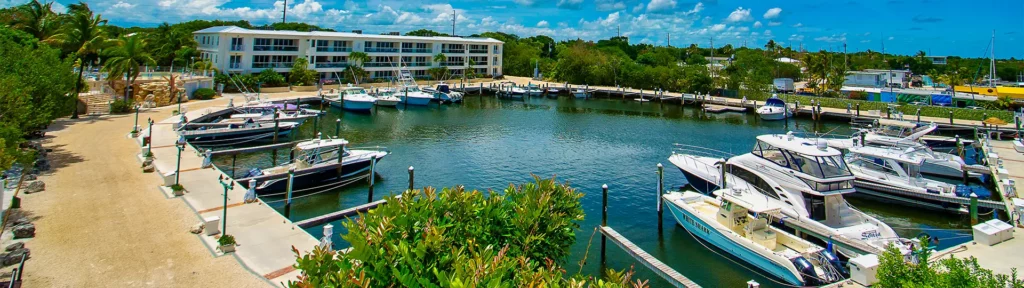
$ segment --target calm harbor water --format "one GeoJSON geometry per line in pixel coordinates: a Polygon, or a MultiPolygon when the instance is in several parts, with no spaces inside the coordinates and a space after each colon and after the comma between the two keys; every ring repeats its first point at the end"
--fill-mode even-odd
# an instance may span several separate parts
{"type": "MultiPolygon", "coordinates": [[[[324,135],[335,135],[335,119],[341,119],[340,135],[351,143],[350,147],[380,146],[389,148],[392,154],[379,163],[374,197],[379,199],[390,193],[399,193],[408,186],[408,166],[415,166],[415,186],[449,187],[462,184],[468,189],[501,190],[510,184],[532,181],[531,173],[543,177],[556,176],[586,194],[582,200],[586,216],[577,235],[577,243],[564,266],[570,272],[576,271],[601,216],[601,184],[609,185],[609,225],[645,250],[698,283],[710,287],[739,287],[753,278],[767,287],[777,286],[769,280],[707,249],[676,224],[671,214],[665,213],[662,232],[658,228],[656,206],[656,163],[665,164],[665,186],[678,187],[686,183],[681,173],[667,161],[674,143],[703,146],[738,154],[747,153],[757,135],[790,131],[829,131],[849,135],[852,131],[847,123],[834,121],[815,124],[806,119],[770,122],[761,121],[753,114],[726,113],[705,115],[692,106],[664,105],[605,99],[586,100],[533,98],[522,101],[470,96],[461,104],[400,109],[380,108],[371,114],[356,114],[333,109],[318,123],[324,135]]],[[[893,226],[903,236],[912,237],[924,232],[940,237],[940,248],[969,240],[961,235],[970,232],[949,229],[969,229],[969,221],[965,217],[948,215],[850,198],[853,205],[893,226]]],[[[366,203],[368,184],[362,183],[333,191],[295,199],[291,211],[291,220],[301,220],[366,203]]],[[[626,269],[637,263],[619,248],[609,242],[607,268],[626,269]]],[[[237,159],[238,174],[251,167],[267,167],[270,163],[270,152],[242,156],[237,159]]],[[[599,234],[591,246],[584,273],[599,275],[599,234]]],[[[636,265],[638,279],[650,279],[653,288],[668,285],[641,265],[636,265]]],[[[307,139],[313,136],[314,122],[308,120],[293,137],[307,139]]],[[[271,205],[283,213],[281,198],[267,198],[271,205]]],[[[215,159],[219,167],[229,167],[231,159],[215,159]]],[[[322,236],[322,226],[307,230],[316,237],[322,236]]],[[[348,245],[336,235],[334,239],[336,249],[348,245]]],[[[336,233],[345,233],[339,222],[334,222],[336,233]]]]}

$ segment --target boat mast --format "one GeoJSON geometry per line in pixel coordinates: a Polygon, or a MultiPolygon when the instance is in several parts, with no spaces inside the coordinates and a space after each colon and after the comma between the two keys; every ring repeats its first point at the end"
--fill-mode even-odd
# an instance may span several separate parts
{"type": "Polygon", "coordinates": [[[990,60],[989,83],[990,87],[995,87],[996,71],[994,54],[995,34],[995,30],[993,30],[992,35],[990,46],[990,60]]]}

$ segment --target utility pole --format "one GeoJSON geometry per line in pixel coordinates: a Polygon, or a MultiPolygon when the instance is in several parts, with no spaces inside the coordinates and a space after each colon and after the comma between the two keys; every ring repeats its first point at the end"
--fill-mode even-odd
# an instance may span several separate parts
{"type": "Polygon", "coordinates": [[[621,37],[620,28],[621,25],[617,25],[617,37],[621,37]]]}
{"type": "Polygon", "coordinates": [[[283,10],[282,23],[286,23],[287,9],[287,0],[284,0],[283,10]]]}
{"type": "Polygon", "coordinates": [[[452,21],[452,37],[455,37],[456,35],[455,29],[457,16],[455,10],[453,10],[452,21]]]}
{"type": "Polygon", "coordinates": [[[667,47],[671,47],[671,34],[669,33],[667,33],[667,47]]]}
{"type": "Polygon", "coordinates": [[[993,30],[990,48],[990,70],[989,81],[990,87],[995,87],[996,76],[995,59],[994,54],[995,34],[995,30],[993,30]]]}

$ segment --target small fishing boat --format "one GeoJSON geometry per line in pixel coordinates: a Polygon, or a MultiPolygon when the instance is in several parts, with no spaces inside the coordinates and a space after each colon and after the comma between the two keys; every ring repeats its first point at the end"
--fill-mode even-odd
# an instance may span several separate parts
{"type": "Polygon", "coordinates": [[[398,103],[402,102],[400,98],[394,95],[395,91],[389,88],[387,89],[383,89],[377,92],[376,95],[377,101],[374,103],[378,106],[389,107],[395,107],[398,103]]]}
{"type": "Polygon", "coordinates": [[[435,98],[442,102],[453,103],[462,102],[463,98],[463,92],[452,91],[448,83],[442,82],[438,82],[434,88],[423,88],[424,93],[425,92],[434,94],[435,98]]]}
{"type": "Polygon", "coordinates": [[[344,88],[339,91],[338,98],[331,101],[331,105],[337,107],[342,108],[346,110],[360,112],[366,112],[371,110],[378,99],[367,94],[366,90],[361,87],[350,86],[344,88]]]}
{"type": "Polygon", "coordinates": [[[760,107],[756,110],[762,120],[782,120],[792,116],[792,112],[788,108],[785,102],[778,98],[774,93],[771,98],[767,99],[765,105],[760,107]]]}
{"type": "Polygon", "coordinates": [[[535,97],[540,96],[542,95],[544,91],[538,86],[533,84],[529,84],[526,89],[526,94],[531,97],[535,97]]]}
{"type": "Polygon", "coordinates": [[[819,286],[840,281],[849,275],[838,258],[832,252],[769,224],[772,218],[782,218],[781,207],[770,201],[765,196],[749,191],[730,189],[716,190],[717,198],[690,191],[682,192],[671,192],[662,196],[668,209],[679,224],[694,237],[734,256],[792,285],[805,286],[819,286]]]}
{"type": "Polygon", "coordinates": [[[391,153],[383,148],[370,148],[348,149],[349,142],[343,139],[315,139],[297,143],[293,149],[295,159],[268,169],[253,168],[235,181],[247,188],[250,180],[256,180],[255,192],[259,195],[267,196],[282,195],[287,189],[289,171],[294,170],[294,179],[292,183],[293,195],[309,194],[341,187],[356,182],[366,176],[373,161],[379,161],[391,153]]]}
{"type": "Polygon", "coordinates": [[[583,89],[577,89],[572,89],[571,93],[575,98],[580,99],[585,99],[590,97],[590,93],[587,90],[583,89]]]}
{"type": "Polygon", "coordinates": [[[421,106],[425,106],[429,105],[431,100],[435,99],[434,94],[423,92],[415,81],[410,71],[403,67],[398,70],[397,86],[399,87],[396,93],[401,102],[408,106],[408,105],[421,106]]]}
{"type": "Polygon", "coordinates": [[[552,87],[550,87],[546,89],[546,91],[547,97],[552,98],[557,98],[560,93],[560,90],[556,88],[552,87]]]}
{"type": "Polygon", "coordinates": [[[279,122],[275,127],[275,123],[259,123],[252,119],[249,119],[242,123],[225,125],[221,123],[187,123],[178,133],[191,143],[199,145],[207,145],[228,143],[234,141],[247,141],[273,137],[274,131],[278,131],[277,135],[285,135],[289,134],[291,130],[299,125],[297,122],[279,122]]]}
{"type": "Polygon", "coordinates": [[[507,82],[503,82],[499,87],[498,95],[502,96],[507,97],[515,99],[522,99],[527,92],[526,90],[518,86],[513,82],[509,81],[507,82]]]}

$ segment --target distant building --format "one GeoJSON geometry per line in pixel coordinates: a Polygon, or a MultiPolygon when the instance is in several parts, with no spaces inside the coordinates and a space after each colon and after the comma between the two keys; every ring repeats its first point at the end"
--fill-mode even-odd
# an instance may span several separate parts
{"type": "Polygon", "coordinates": [[[489,38],[432,37],[384,35],[366,35],[355,29],[356,33],[315,31],[311,32],[254,30],[232,26],[217,26],[193,32],[201,58],[210,61],[219,70],[226,73],[256,73],[269,68],[281,73],[288,72],[297,58],[302,57],[308,60],[310,68],[320,72],[322,80],[336,78],[347,66],[355,64],[348,58],[352,52],[364,52],[371,58],[361,65],[373,78],[392,78],[398,66],[407,67],[415,77],[427,77],[427,69],[434,67],[447,67],[452,76],[461,76],[466,69],[474,69],[477,75],[502,75],[502,52],[503,42],[489,38]],[[442,53],[448,58],[442,62],[434,62],[434,56],[442,53]],[[470,68],[470,59],[475,63],[470,68]]]}
{"type": "Polygon", "coordinates": [[[923,58],[929,60],[933,63],[931,64],[940,65],[946,65],[947,63],[947,56],[926,56],[923,58]]]}
{"type": "Polygon", "coordinates": [[[776,61],[782,63],[787,63],[796,65],[800,65],[801,61],[794,59],[786,57],[780,57],[782,58],[777,58],[776,61]]]}
{"type": "MultiPolygon", "coordinates": [[[[905,88],[909,86],[908,83],[910,79],[911,71],[909,70],[898,70],[876,69],[866,69],[863,71],[867,72],[882,73],[882,77],[884,77],[885,83],[889,86],[896,88],[905,88]]],[[[884,87],[888,86],[883,85],[884,87]]]]}
{"type": "Polygon", "coordinates": [[[849,71],[845,78],[844,85],[855,87],[878,88],[884,87],[888,79],[884,73],[860,71],[849,71]]]}

